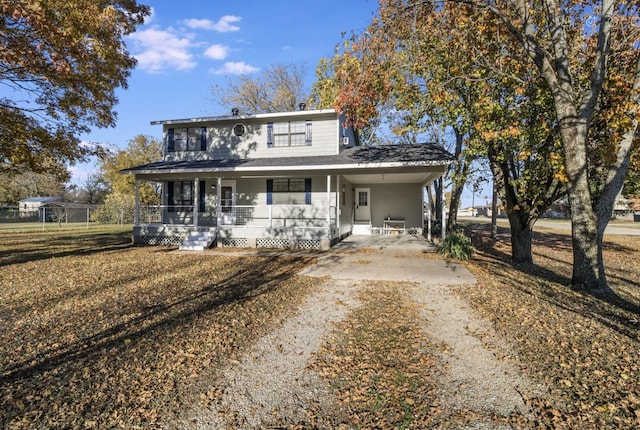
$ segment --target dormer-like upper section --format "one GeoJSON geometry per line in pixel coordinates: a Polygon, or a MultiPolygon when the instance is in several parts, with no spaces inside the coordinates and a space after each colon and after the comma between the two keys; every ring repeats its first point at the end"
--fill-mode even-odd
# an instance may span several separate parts
{"type": "Polygon", "coordinates": [[[332,110],[305,110],[289,112],[247,115],[234,114],[226,116],[154,121],[150,124],[163,126],[164,152],[165,161],[225,159],[244,159],[282,157],[302,157],[338,154],[341,148],[352,146],[357,143],[352,129],[343,127],[343,121],[337,113],[332,110]]]}

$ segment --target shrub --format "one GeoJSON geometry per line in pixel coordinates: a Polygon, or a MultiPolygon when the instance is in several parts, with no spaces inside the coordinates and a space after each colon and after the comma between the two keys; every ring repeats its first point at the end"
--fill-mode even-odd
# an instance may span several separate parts
{"type": "Polygon", "coordinates": [[[448,257],[460,260],[470,260],[474,252],[475,251],[470,238],[466,236],[461,232],[451,232],[445,236],[445,238],[441,243],[438,252],[448,257]]]}

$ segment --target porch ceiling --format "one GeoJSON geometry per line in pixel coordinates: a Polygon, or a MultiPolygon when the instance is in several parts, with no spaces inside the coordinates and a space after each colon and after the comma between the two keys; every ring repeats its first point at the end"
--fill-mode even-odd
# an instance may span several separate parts
{"type": "Polygon", "coordinates": [[[345,178],[353,184],[367,184],[390,183],[410,183],[429,184],[442,175],[442,172],[426,172],[401,173],[384,173],[352,174],[345,175],[345,178]]]}

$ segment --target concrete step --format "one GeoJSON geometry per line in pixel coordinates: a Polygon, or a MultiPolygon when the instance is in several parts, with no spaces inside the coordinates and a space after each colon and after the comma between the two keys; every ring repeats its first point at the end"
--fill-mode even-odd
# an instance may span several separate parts
{"type": "Polygon", "coordinates": [[[352,234],[357,235],[371,235],[371,226],[368,222],[366,223],[359,223],[357,222],[353,224],[352,229],[352,234]]]}
{"type": "Polygon", "coordinates": [[[182,244],[179,248],[180,250],[203,251],[211,246],[215,238],[211,233],[207,232],[191,231],[185,239],[182,244]]]}

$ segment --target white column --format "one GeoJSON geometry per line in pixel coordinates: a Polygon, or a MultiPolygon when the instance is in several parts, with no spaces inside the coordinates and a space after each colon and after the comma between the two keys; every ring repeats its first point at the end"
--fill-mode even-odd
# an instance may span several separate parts
{"type": "Polygon", "coordinates": [[[444,177],[441,177],[441,199],[442,209],[441,230],[441,239],[443,240],[445,239],[446,231],[446,203],[445,196],[444,177]]]}
{"type": "Polygon", "coordinates": [[[139,184],[139,180],[135,179],[135,204],[134,221],[134,225],[137,226],[139,225],[140,217],[139,207],[140,201],[139,184]]]}
{"type": "Polygon", "coordinates": [[[194,203],[193,208],[193,224],[196,228],[198,225],[198,220],[199,204],[200,204],[199,200],[200,196],[199,189],[199,179],[195,177],[194,184],[194,188],[193,190],[194,194],[193,199],[194,203]]]}
{"type": "Polygon", "coordinates": [[[424,232],[424,227],[425,207],[425,202],[424,197],[425,189],[424,185],[420,185],[421,203],[420,213],[421,219],[421,234],[425,233],[424,232]]]}
{"type": "Polygon", "coordinates": [[[336,181],[335,204],[335,209],[336,225],[338,229],[339,230],[340,230],[341,224],[340,220],[341,216],[341,204],[340,206],[341,200],[340,202],[341,194],[341,184],[340,175],[336,175],[336,181]]]}
{"type": "MultiPolygon", "coordinates": [[[[327,224],[328,228],[330,228],[331,224],[331,176],[327,174],[327,224]]],[[[330,229],[329,232],[329,239],[331,234],[330,233],[330,229]]]]}
{"type": "Polygon", "coordinates": [[[222,219],[221,204],[221,186],[222,178],[218,176],[216,186],[216,225],[219,231],[222,219]]]}

